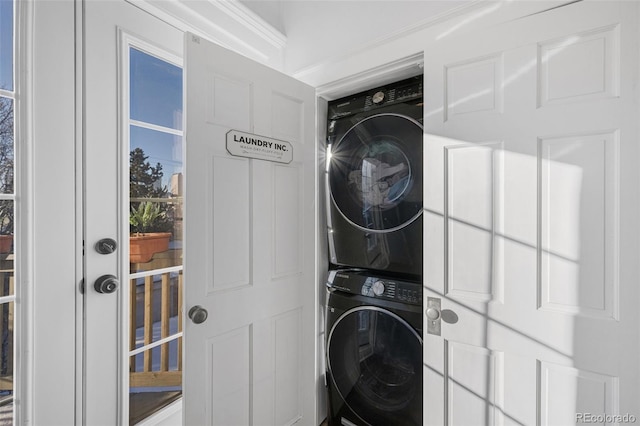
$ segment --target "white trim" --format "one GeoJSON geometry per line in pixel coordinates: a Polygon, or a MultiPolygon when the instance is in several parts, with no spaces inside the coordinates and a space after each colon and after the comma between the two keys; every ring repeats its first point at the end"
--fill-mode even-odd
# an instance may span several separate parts
{"type": "Polygon", "coordinates": [[[137,355],[146,351],[178,339],[179,338],[183,337],[183,332],[176,333],[156,341],[146,345],[144,345],[129,352],[129,357],[137,355]]]}
{"type": "Polygon", "coordinates": [[[183,136],[183,131],[170,128],[145,122],[136,120],[130,119],[129,124],[133,126],[150,130],[158,131],[159,132],[172,134],[178,136],[183,136]]]}
{"type": "Polygon", "coordinates": [[[153,270],[145,271],[129,274],[129,279],[131,280],[135,279],[142,278],[149,276],[161,275],[166,273],[179,272],[183,270],[183,265],[178,265],[180,266],[176,266],[158,269],[153,270]]]}
{"type": "MultiPolygon", "coordinates": [[[[116,117],[118,138],[117,145],[117,156],[118,160],[117,169],[117,194],[119,216],[118,221],[118,240],[122,242],[118,255],[118,275],[121,279],[117,306],[118,314],[117,319],[119,328],[118,333],[118,361],[116,373],[118,377],[117,384],[117,416],[119,424],[127,424],[129,419],[129,371],[127,367],[129,363],[130,335],[130,292],[125,289],[124,283],[128,281],[127,276],[129,272],[129,246],[128,242],[129,228],[123,219],[129,216],[129,194],[128,181],[129,169],[129,123],[130,51],[130,46],[138,39],[119,26],[117,30],[118,41],[116,46],[117,82],[116,88],[118,92],[116,117]]],[[[153,46],[140,39],[141,49],[146,50],[153,46]]]]}
{"type": "Polygon", "coordinates": [[[87,285],[84,281],[84,189],[85,185],[84,178],[84,121],[85,111],[84,92],[85,82],[84,71],[85,67],[84,46],[85,21],[83,0],[75,0],[75,96],[74,101],[76,109],[75,118],[75,141],[74,145],[75,159],[75,175],[76,187],[74,193],[76,222],[75,220],[76,242],[76,281],[82,283],[82,291],[77,291],[75,300],[76,316],[75,314],[76,336],[75,343],[76,347],[75,410],[75,426],[84,425],[87,405],[85,391],[86,385],[85,346],[84,292],[87,285]]]}
{"type": "Polygon", "coordinates": [[[15,364],[16,392],[14,396],[14,424],[31,424],[34,418],[34,391],[34,330],[35,320],[33,286],[26,283],[33,283],[34,272],[34,218],[33,211],[35,190],[33,182],[34,162],[33,117],[34,113],[33,90],[34,84],[32,75],[34,51],[34,10],[31,2],[16,1],[14,24],[14,64],[14,90],[16,94],[13,114],[19,118],[14,122],[14,139],[17,170],[14,190],[15,194],[20,194],[20,203],[14,216],[22,219],[17,222],[15,232],[21,240],[15,245],[15,253],[19,254],[14,264],[16,272],[15,279],[16,285],[15,293],[21,302],[15,304],[15,318],[19,323],[16,329],[14,350],[20,357],[14,356],[15,364]]]}
{"type": "Polygon", "coordinates": [[[351,75],[318,87],[317,94],[327,100],[331,100],[336,99],[349,93],[355,93],[370,87],[382,85],[388,82],[394,81],[418,75],[422,73],[424,62],[424,57],[422,52],[379,66],[355,75],[351,75]]]}
{"type": "Polygon", "coordinates": [[[260,36],[264,40],[271,43],[275,47],[280,49],[284,48],[287,42],[287,37],[281,32],[269,24],[237,0],[215,1],[207,0],[221,11],[230,16],[240,24],[249,30],[260,36]]]}
{"type": "Polygon", "coordinates": [[[0,297],[0,305],[9,303],[14,302],[16,301],[16,297],[15,295],[11,295],[9,296],[4,296],[0,297]]]}
{"type": "MultiPolygon", "coordinates": [[[[175,52],[172,52],[166,49],[162,49],[152,42],[143,37],[122,28],[118,27],[119,34],[121,34],[122,42],[125,43],[128,48],[132,48],[156,57],[164,61],[181,68],[183,67],[183,58],[175,52]]],[[[129,71],[128,68],[126,71],[128,76],[129,71]]]]}
{"type": "Polygon", "coordinates": [[[236,0],[230,0],[223,2],[209,0],[192,2],[184,1],[148,0],[125,0],[128,2],[184,32],[190,32],[245,56],[278,69],[282,69],[286,37],[259,17],[248,10],[236,0]],[[233,1],[234,6],[227,4],[223,7],[220,3],[228,3],[233,1]]]}

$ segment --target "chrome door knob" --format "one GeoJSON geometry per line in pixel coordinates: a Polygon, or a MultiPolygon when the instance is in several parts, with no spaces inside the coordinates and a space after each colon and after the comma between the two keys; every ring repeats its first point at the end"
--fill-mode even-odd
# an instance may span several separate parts
{"type": "Polygon", "coordinates": [[[429,307],[426,311],[426,315],[429,319],[430,320],[434,321],[439,319],[441,314],[439,310],[435,308],[431,307],[429,307]]]}
{"type": "Polygon", "coordinates": [[[208,311],[200,305],[196,305],[191,308],[188,313],[189,318],[191,319],[193,323],[198,324],[205,322],[208,316],[208,311]]]}

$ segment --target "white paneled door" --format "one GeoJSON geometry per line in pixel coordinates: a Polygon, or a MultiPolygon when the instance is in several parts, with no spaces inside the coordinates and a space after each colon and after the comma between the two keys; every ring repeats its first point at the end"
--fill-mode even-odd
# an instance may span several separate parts
{"type": "MultiPolygon", "coordinates": [[[[208,319],[199,325],[185,317],[182,363],[185,425],[316,424],[316,367],[315,198],[315,89],[189,34],[186,38],[186,132],[184,274],[185,316],[194,305],[203,307],[194,318],[208,310],[208,319]],[[233,156],[225,149],[225,135],[230,129],[261,135],[287,150],[287,163],[233,156]]],[[[167,67],[175,74],[180,70],[184,32],[124,1],[84,0],[83,17],[84,228],[85,252],[83,423],[92,425],[129,423],[129,384],[138,394],[150,387],[149,380],[161,391],[175,390],[175,380],[163,386],[154,383],[178,372],[155,369],[154,353],[144,360],[145,382],[133,383],[134,364],[129,358],[139,343],[161,346],[152,335],[137,336],[136,316],[129,305],[139,298],[138,285],[159,298],[161,284],[163,299],[169,280],[148,278],[129,280],[129,161],[135,135],[143,131],[154,136],[143,140],[151,165],[163,161],[165,174],[172,172],[164,161],[162,140],[179,140],[183,117],[179,110],[168,118],[170,123],[158,122],[166,106],[147,102],[142,111],[138,105],[143,95],[164,103],[170,94],[154,93],[177,90],[167,79],[167,87],[154,87],[167,67]],[[121,283],[114,293],[99,293],[93,285],[103,275],[114,275],[121,283]],[[106,237],[118,242],[114,253],[99,254],[96,243],[106,237]],[[131,58],[147,57],[147,69],[131,58]],[[137,119],[134,110],[150,119],[137,119]],[[137,92],[133,83],[144,85],[137,92]],[[150,67],[153,75],[142,75],[150,67]]],[[[145,301],[144,324],[162,321],[153,319],[154,310],[166,310],[145,301]]],[[[180,143],[168,144],[171,154],[181,157],[180,143]]],[[[264,156],[264,147],[248,144],[241,151],[253,150],[264,156]]],[[[157,273],[169,276],[178,272],[173,266],[157,273]]]]}
{"type": "Polygon", "coordinates": [[[315,90],[282,74],[238,55],[191,34],[185,34],[186,112],[186,220],[185,280],[189,283],[185,292],[185,309],[193,318],[187,319],[185,327],[185,423],[191,425],[263,425],[316,424],[316,345],[316,284],[314,279],[315,221],[315,90]],[[261,142],[267,138],[289,142],[282,147],[293,150],[292,162],[269,161],[275,147],[261,142]],[[230,130],[258,135],[244,139],[237,136],[226,142],[230,130]],[[236,153],[264,158],[259,159],[230,155],[236,153]],[[205,322],[198,324],[206,311],[208,315],[205,322]],[[227,149],[226,143],[236,144],[235,148],[227,149]]]}
{"type": "MultiPolygon", "coordinates": [[[[129,127],[129,64],[130,47],[151,54],[163,52],[179,61],[182,51],[182,32],[124,1],[87,0],[83,2],[83,62],[82,66],[83,84],[83,184],[84,224],[83,228],[85,288],[84,294],[83,379],[83,424],[92,425],[128,424],[130,327],[129,285],[129,135],[136,130],[129,127]],[[93,285],[100,277],[113,274],[119,281],[119,286],[114,293],[99,293],[93,285]],[[115,240],[118,246],[113,253],[100,254],[97,249],[98,241],[107,238],[115,240]]],[[[155,144],[160,137],[149,138],[155,144]]]]}
{"type": "Polygon", "coordinates": [[[425,194],[425,303],[441,299],[441,311],[433,310],[425,320],[425,330],[434,322],[442,326],[441,335],[425,334],[425,424],[560,425],[587,423],[616,424],[640,418],[638,279],[638,112],[637,96],[638,62],[638,2],[586,2],[585,1],[463,36],[439,41],[425,50],[425,156],[427,180],[425,194]]]}

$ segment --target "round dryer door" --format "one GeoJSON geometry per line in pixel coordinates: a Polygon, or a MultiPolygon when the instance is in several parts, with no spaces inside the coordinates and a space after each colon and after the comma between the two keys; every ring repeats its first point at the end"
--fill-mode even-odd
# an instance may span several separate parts
{"type": "Polygon", "coordinates": [[[348,311],[337,320],[330,332],[327,345],[327,360],[330,377],[341,397],[353,412],[369,425],[422,425],[422,340],[416,331],[405,321],[397,315],[380,307],[362,306],[348,311]]]}
{"type": "Polygon", "coordinates": [[[362,120],[349,129],[339,141],[331,149],[331,158],[328,172],[329,186],[332,199],[336,207],[347,220],[356,226],[365,230],[385,232],[401,228],[416,219],[422,212],[422,192],[423,130],[421,124],[411,118],[397,114],[378,114],[362,120]]]}

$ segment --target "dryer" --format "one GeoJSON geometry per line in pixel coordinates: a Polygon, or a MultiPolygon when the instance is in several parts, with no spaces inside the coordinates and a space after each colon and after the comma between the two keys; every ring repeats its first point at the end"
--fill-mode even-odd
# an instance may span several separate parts
{"type": "Polygon", "coordinates": [[[361,426],[387,426],[392,425],[415,426],[422,425],[423,384],[422,379],[422,286],[418,283],[373,275],[368,272],[351,270],[330,271],[328,283],[326,356],[328,400],[328,423],[332,426],[354,425],[361,426]]]}
{"type": "Polygon", "coordinates": [[[335,265],[364,268],[417,277],[422,275],[423,177],[422,76],[417,76],[330,102],[328,108],[326,171],[327,217],[330,262],[335,265]]]}

